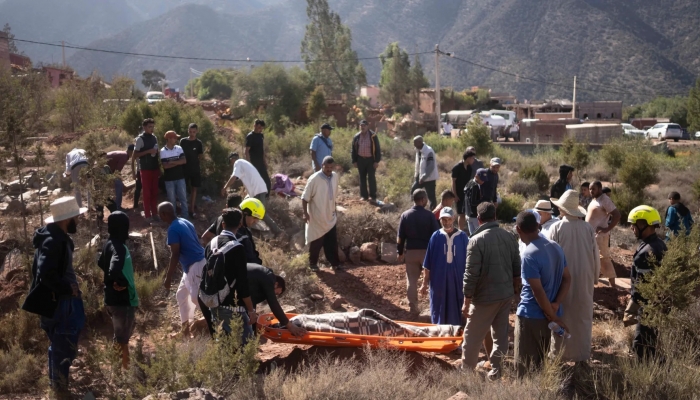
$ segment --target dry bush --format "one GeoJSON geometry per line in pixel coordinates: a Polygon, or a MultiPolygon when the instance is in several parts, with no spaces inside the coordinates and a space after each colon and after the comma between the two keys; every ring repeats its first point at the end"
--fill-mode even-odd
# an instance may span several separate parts
{"type": "Polygon", "coordinates": [[[624,327],[619,320],[595,320],[592,327],[592,345],[612,351],[627,352],[631,341],[630,330],[624,327]]]}
{"type": "Polygon", "coordinates": [[[596,181],[607,182],[611,182],[614,176],[614,174],[610,169],[603,164],[598,162],[594,162],[586,171],[586,179],[591,182],[596,181]]]}
{"type": "Polygon", "coordinates": [[[379,197],[385,196],[386,201],[393,203],[400,209],[406,208],[410,203],[410,189],[414,182],[414,163],[406,159],[389,159],[384,165],[386,173],[377,174],[377,185],[379,193],[379,197]]]}
{"type": "MultiPolygon", "coordinates": [[[[359,177],[359,173],[353,170],[342,174],[339,181],[339,186],[344,189],[350,189],[355,192],[359,195],[359,186],[360,182],[359,177]]],[[[377,176],[378,176],[386,172],[385,169],[383,171],[381,163],[379,169],[378,167],[377,176]]]]}
{"type": "Polygon", "coordinates": [[[43,367],[47,361],[42,357],[29,353],[22,349],[18,344],[10,346],[8,350],[0,349],[0,393],[9,393],[16,394],[36,391],[37,387],[45,385],[46,378],[42,371],[43,367]]]}
{"type": "Polygon", "coordinates": [[[275,274],[282,275],[283,273],[287,286],[287,290],[279,300],[281,304],[290,304],[299,307],[301,306],[300,299],[306,299],[312,293],[318,292],[317,278],[315,274],[312,274],[308,267],[308,252],[292,257],[282,249],[278,247],[274,247],[266,242],[258,242],[258,249],[263,260],[263,265],[273,270],[275,274]]]}
{"type": "Polygon", "coordinates": [[[153,273],[138,272],[134,274],[134,284],[139,300],[140,307],[147,307],[153,305],[156,293],[162,286],[164,275],[164,271],[159,274],[153,273]]]}
{"type": "Polygon", "coordinates": [[[539,193],[538,185],[533,181],[529,179],[516,179],[510,181],[507,187],[509,193],[516,194],[529,198],[537,196],[539,193]]]}
{"type": "Polygon", "coordinates": [[[36,315],[19,309],[13,312],[5,314],[0,320],[0,349],[4,350],[8,350],[14,346],[18,346],[22,351],[39,352],[44,352],[46,344],[46,336],[44,332],[40,327],[40,318],[36,315]]]}
{"type": "Polygon", "coordinates": [[[398,214],[378,214],[372,206],[365,206],[352,208],[339,216],[337,226],[339,238],[349,237],[351,242],[357,246],[367,242],[385,242],[394,243],[396,239],[396,235],[398,226],[398,214]]]}
{"type": "MultiPolygon", "coordinates": [[[[611,233],[611,248],[619,247],[623,247],[633,251],[638,245],[638,241],[629,227],[625,226],[621,226],[617,225],[611,233]]],[[[622,221],[626,221],[627,214],[622,214],[622,221]]]]}
{"type": "Polygon", "coordinates": [[[270,195],[268,202],[268,206],[266,210],[270,213],[273,219],[281,229],[286,230],[290,229],[296,231],[303,228],[303,221],[301,218],[297,218],[294,214],[290,213],[290,202],[283,198],[276,195],[270,195]]]}

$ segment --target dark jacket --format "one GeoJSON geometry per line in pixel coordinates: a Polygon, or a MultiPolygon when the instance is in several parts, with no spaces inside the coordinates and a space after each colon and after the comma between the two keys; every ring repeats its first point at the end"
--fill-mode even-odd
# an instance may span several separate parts
{"type": "MultiPolygon", "coordinates": [[[[233,282],[235,279],[235,284],[229,294],[220,304],[224,306],[235,306],[234,293],[238,301],[250,296],[249,289],[249,283],[247,275],[245,251],[243,246],[235,246],[224,255],[225,265],[225,276],[228,282],[233,282]]],[[[227,234],[222,234],[211,240],[219,240],[218,247],[222,247],[231,240],[237,240],[227,234]]],[[[205,257],[208,261],[212,253],[211,246],[205,246],[205,257]]]]}
{"type": "Polygon", "coordinates": [[[36,230],[33,239],[33,246],[35,251],[32,269],[33,280],[28,294],[22,306],[23,310],[52,319],[60,297],[72,296],[71,282],[66,279],[66,271],[72,260],[72,255],[74,248],[74,244],[71,238],[55,224],[51,223],[36,230]]]}
{"type": "MultiPolygon", "coordinates": [[[[567,179],[568,173],[574,170],[574,167],[564,164],[559,167],[559,178],[554,184],[551,188],[550,193],[550,198],[558,199],[566,192],[568,183],[567,179]]],[[[558,216],[559,212],[558,208],[552,203],[553,216],[558,216]]]]}
{"type": "MultiPolygon", "coordinates": [[[[275,275],[272,270],[259,264],[253,263],[247,263],[247,269],[250,297],[254,307],[266,300],[270,309],[281,325],[285,325],[289,322],[277,299],[275,292],[275,275]]],[[[239,306],[245,306],[244,302],[239,301],[239,306]]]]}
{"type": "MultiPolygon", "coordinates": [[[[235,234],[237,240],[244,246],[246,255],[247,262],[251,263],[262,264],[262,261],[259,256],[259,251],[258,253],[251,233],[247,227],[241,226],[235,234]]],[[[209,228],[207,231],[218,236],[223,230],[223,219],[220,215],[209,228]]]]}
{"type": "MultiPolygon", "coordinates": [[[[369,133],[371,137],[372,141],[372,154],[375,162],[377,163],[381,161],[381,152],[379,140],[377,134],[370,130],[369,133]]],[[[360,136],[362,132],[358,132],[353,138],[352,143],[352,149],[351,154],[352,162],[355,163],[358,161],[358,157],[359,144],[360,136]]]]}
{"type": "Polygon", "coordinates": [[[441,228],[432,212],[421,206],[414,205],[412,208],[404,212],[400,217],[399,225],[397,235],[400,240],[397,246],[398,255],[404,254],[404,248],[407,250],[427,250],[432,234],[441,228]]]}
{"type": "Polygon", "coordinates": [[[465,209],[464,212],[467,217],[473,218],[477,218],[477,207],[482,201],[481,186],[473,179],[468,182],[464,189],[464,205],[465,209]]]}
{"type": "Polygon", "coordinates": [[[656,265],[661,262],[667,249],[665,242],[654,233],[641,242],[634,254],[633,259],[633,263],[631,271],[631,280],[632,288],[631,292],[633,300],[638,303],[644,303],[645,301],[637,291],[636,286],[646,275],[652,273],[656,265]],[[655,259],[655,263],[649,262],[652,255],[655,259]]]}
{"type": "Polygon", "coordinates": [[[127,255],[127,251],[125,243],[128,238],[129,224],[129,218],[125,213],[118,211],[110,214],[108,218],[108,227],[109,239],[105,244],[98,260],[98,265],[104,273],[104,299],[105,305],[112,306],[131,306],[130,295],[135,289],[133,282],[133,269],[129,271],[124,271],[124,268],[127,255]],[[114,290],[114,283],[127,289],[120,291],[114,290]],[[126,274],[130,275],[130,281],[127,277],[126,274]]]}

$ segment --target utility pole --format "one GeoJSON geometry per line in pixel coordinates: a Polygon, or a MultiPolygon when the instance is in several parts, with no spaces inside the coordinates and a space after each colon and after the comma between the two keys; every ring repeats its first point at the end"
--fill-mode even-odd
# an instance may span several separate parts
{"type": "Polygon", "coordinates": [[[435,93],[436,107],[435,107],[437,123],[437,130],[438,136],[441,132],[441,96],[439,66],[439,54],[440,56],[439,44],[435,44],[435,93]]]}
{"type": "Polygon", "coordinates": [[[190,96],[188,97],[192,98],[193,97],[192,76],[192,69],[190,66],[189,73],[189,79],[188,84],[190,87],[190,96]]]}
{"type": "Polygon", "coordinates": [[[572,118],[575,119],[576,117],[576,85],[577,79],[575,75],[574,78],[573,95],[572,114],[572,118]]]}
{"type": "Polygon", "coordinates": [[[62,41],[62,58],[63,68],[66,68],[65,51],[64,41],[62,41]]]}

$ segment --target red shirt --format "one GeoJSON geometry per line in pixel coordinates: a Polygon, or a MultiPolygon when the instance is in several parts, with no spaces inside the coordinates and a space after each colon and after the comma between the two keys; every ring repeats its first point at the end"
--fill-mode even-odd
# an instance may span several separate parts
{"type": "Polygon", "coordinates": [[[110,168],[112,172],[119,171],[123,169],[125,165],[128,160],[127,153],[126,151],[113,151],[108,153],[107,154],[107,164],[110,168]]]}

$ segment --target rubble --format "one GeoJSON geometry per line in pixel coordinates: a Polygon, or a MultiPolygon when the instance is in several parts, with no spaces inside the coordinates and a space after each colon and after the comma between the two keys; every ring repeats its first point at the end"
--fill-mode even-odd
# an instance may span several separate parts
{"type": "Polygon", "coordinates": [[[360,249],[361,255],[361,260],[368,262],[375,262],[377,259],[377,251],[378,247],[376,243],[369,242],[362,244],[360,249]]]}
{"type": "Polygon", "coordinates": [[[354,246],[350,248],[349,253],[349,260],[354,264],[359,264],[361,260],[361,253],[360,248],[356,247],[358,246],[354,246]]]}
{"type": "Polygon", "coordinates": [[[385,262],[392,264],[397,262],[398,257],[397,250],[397,245],[394,243],[381,243],[381,248],[380,253],[381,251],[380,259],[385,262]]]}
{"type": "Polygon", "coordinates": [[[207,389],[199,388],[191,388],[171,393],[160,393],[156,395],[149,395],[142,400],[183,400],[187,399],[192,400],[224,400],[225,398],[207,389]]]}
{"type": "Polygon", "coordinates": [[[16,213],[21,213],[23,210],[23,206],[20,200],[13,200],[9,201],[11,202],[0,203],[0,212],[1,212],[6,215],[16,213]]]}

